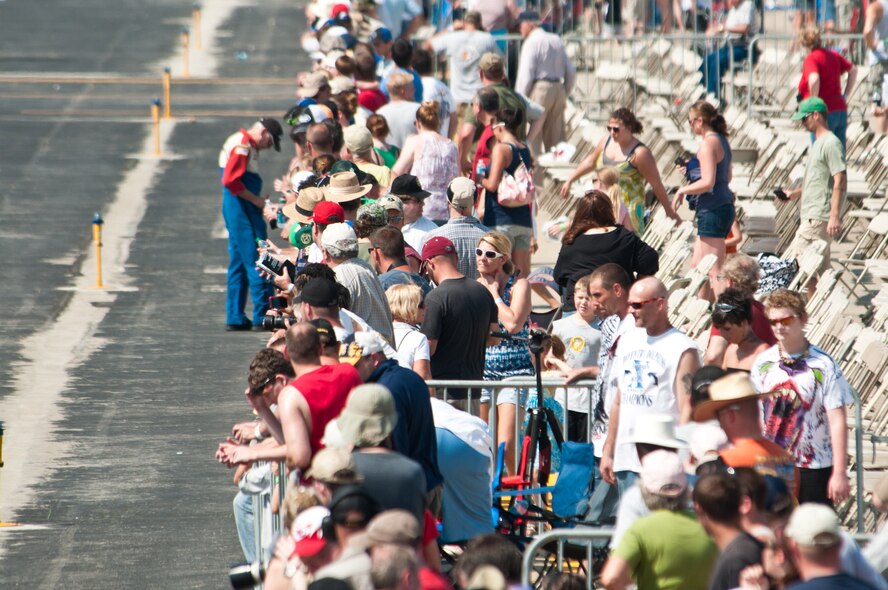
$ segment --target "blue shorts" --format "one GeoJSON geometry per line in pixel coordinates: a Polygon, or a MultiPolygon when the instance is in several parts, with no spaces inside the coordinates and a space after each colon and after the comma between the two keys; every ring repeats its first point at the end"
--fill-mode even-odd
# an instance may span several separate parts
{"type": "Polygon", "coordinates": [[[729,233],[735,217],[735,209],[733,204],[729,203],[717,207],[711,210],[697,211],[697,233],[698,237],[726,238],[729,233]]]}

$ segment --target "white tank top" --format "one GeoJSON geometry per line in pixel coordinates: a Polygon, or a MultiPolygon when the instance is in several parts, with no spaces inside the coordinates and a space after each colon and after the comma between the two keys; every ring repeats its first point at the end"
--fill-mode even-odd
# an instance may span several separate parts
{"type": "MultiPolygon", "coordinates": [[[[874,31],[874,39],[877,48],[883,51],[886,51],[885,43],[888,38],[888,6],[881,0],[875,0],[882,3],[883,11],[883,17],[875,24],[874,31]]],[[[877,64],[879,60],[873,55],[872,51],[868,51],[869,60],[871,65],[877,64]]]]}
{"type": "Polygon", "coordinates": [[[637,417],[642,414],[652,413],[673,415],[678,424],[679,412],[674,386],[675,377],[681,356],[689,349],[700,355],[696,343],[678,329],[673,328],[656,337],[649,336],[645,330],[634,330],[624,336],[625,341],[621,339],[611,374],[620,394],[619,422],[615,449],[614,470],[639,472],[641,466],[633,443],[626,442],[632,434],[637,417]]]}

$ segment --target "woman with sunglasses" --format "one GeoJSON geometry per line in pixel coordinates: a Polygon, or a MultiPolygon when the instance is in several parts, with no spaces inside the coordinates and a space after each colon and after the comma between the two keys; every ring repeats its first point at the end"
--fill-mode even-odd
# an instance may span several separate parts
{"type": "Polygon", "coordinates": [[[756,356],[750,375],[753,386],[762,396],[762,417],[764,436],[787,449],[793,456],[799,471],[799,503],[812,502],[838,505],[848,497],[850,489],[847,473],[847,426],[846,405],[853,403],[850,388],[838,364],[825,351],[807,341],[805,330],[807,316],[804,296],[798,292],[782,289],[770,293],[765,303],[766,313],[778,343],[756,356]]]}
{"type": "MultiPolygon", "coordinates": [[[[511,240],[503,232],[491,231],[482,236],[477,246],[476,259],[479,276],[478,281],[489,290],[497,305],[500,330],[522,337],[528,337],[529,319],[531,308],[531,293],[528,281],[516,274],[511,255],[513,249],[511,240]]],[[[487,347],[485,360],[484,379],[496,381],[515,376],[532,376],[534,372],[530,353],[526,342],[504,339],[497,344],[487,347]]],[[[524,407],[528,391],[512,388],[500,389],[496,397],[497,419],[497,446],[501,441],[506,443],[506,465],[511,473],[515,473],[515,420],[518,406],[524,407]]],[[[483,390],[481,398],[481,416],[486,419],[489,411],[491,390],[483,390]]]]}
{"type": "Polygon", "coordinates": [[[738,369],[746,371],[750,370],[757,355],[768,349],[770,345],[759,338],[755,333],[752,327],[752,304],[741,289],[730,288],[720,294],[715,304],[711,315],[712,323],[719,330],[720,334],[728,343],[722,363],[722,369],[738,369]]]}
{"type": "Polygon", "coordinates": [[[649,184],[669,217],[679,222],[681,221],[671,204],[660,176],[656,162],[651,152],[636,136],[644,130],[642,124],[628,108],[620,108],[611,113],[607,126],[608,136],[600,142],[593,152],[578,165],[561,188],[561,198],[568,198],[572,184],[586,174],[605,166],[615,167],[619,175],[619,182],[623,201],[628,211],[630,223],[628,227],[640,235],[645,228],[645,185],[649,184]]]}
{"type": "Polygon", "coordinates": [[[574,287],[577,281],[607,263],[618,263],[632,278],[655,275],[659,267],[658,254],[632,231],[617,223],[612,202],[609,196],[599,190],[591,190],[579,199],[569,227],[562,239],[562,246],[557,258],[552,278],[562,287],[563,314],[568,315],[574,312],[574,287]]]}
{"type": "Polygon", "coordinates": [[[715,255],[717,260],[709,274],[712,293],[704,292],[703,296],[711,301],[725,288],[722,282],[717,279],[726,256],[726,240],[735,218],[734,197],[729,187],[732,176],[732,154],[727,138],[727,125],[723,116],[708,102],[702,100],[695,103],[689,111],[689,123],[694,134],[702,138],[696,157],[699,167],[699,176],[694,175],[695,180],[677,190],[672,204],[677,211],[686,196],[690,208],[695,211],[698,238],[695,244],[691,264],[694,269],[703,257],[710,254],[715,255]]]}

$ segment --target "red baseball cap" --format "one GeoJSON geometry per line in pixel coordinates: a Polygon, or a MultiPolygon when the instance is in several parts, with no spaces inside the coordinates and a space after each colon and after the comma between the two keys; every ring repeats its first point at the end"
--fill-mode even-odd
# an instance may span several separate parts
{"type": "Polygon", "coordinates": [[[306,509],[298,515],[292,524],[290,534],[294,542],[294,549],[292,555],[300,557],[312,557],[321,551],[328,544],[323,533],[323,520],[331,514],[326,507],[317,506],[306,509]]]}
{"type": "Polygon", "coordinates": [[[336,18],[340,13],[344,13],[349,14],[350,11],[348,5],[340,3],[336,4],[332,7],[331,14],[331,18],[336,18]]]}
{"type": "Polygon", "coordinates": [[[452,241],[445,237],[441,236],[435,236],[426,241],[422,249],[422,262],[424,263],[436,256],[448,254],[456,254],[456,250],[452,241]]]}
{"type": "Polygon", "coordinates": [[[337,203],[326,201],[322,201],[316,205],[312,215],[309,219],[314,222],[323,225],[329,225],[335,223],[342,223],[345,219],[344,211],[341,205],[337,203]]]}

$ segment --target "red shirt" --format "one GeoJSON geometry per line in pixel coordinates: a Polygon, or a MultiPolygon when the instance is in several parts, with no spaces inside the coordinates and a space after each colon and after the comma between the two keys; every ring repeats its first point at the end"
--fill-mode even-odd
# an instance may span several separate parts
{"type": "Polygon", "coordinates": [[[246,189],[241,179],[247,168],[251,151],[250,146],[257,147],[256,144],[248,134],[246,130],[240,129],[243,136],[242,143],[234,147],[230,153],[224,169],[222,180],[222,185],[234,195],[238,195],[246,189]]]}
{"type": "Polygon", "coordinates": [[[811,93],[808,87],[808,76],[813,73],[818,73],[820,78],[819,97],[823,99],[827,106],[829,112],[847,111],[847,104],[842,94],[841,81],[841,75],[851,70],[852,64],[835,51],[818,48],[811,51],[806,57],[803,63],[802,77],[799,83],[799,92],[803,99],[810,97],[811,93]]]}
{"type": "Polygon", "coordinates": [[[492,128],[489,124],[483,130],[478,140],[476,150],[473,158],[471,176],[472,180],[476,182],[476,184],[480,183],[482,179],[476,177],[477,166],[480,161],[483,161],[489,173],[491,155],[492,151],[490,145],[493,134],[492,128]]]}
{"type": "MultiPolygon", "coordinates": [[[[752,325],[751,325],[753,333],[761,340],[772,346],[777,342],[772,329],[765,313],[764,306],[762,303],[756,300],[752,300],[752,325]]],[[[710,337],[715,336],[720,336],[720,330],[713,325],[710,332],[710,337]]]]}
{"type": "Polygon", "coordinates": [[[374,112],[389,101],[380,89],[372,89],[370,90],[361,90],[358,95],[358,101],[359,105],[373,112],[374,112]]]}
{"type": "Polygon", "coordinates": [[[363,383],[357,371],[352,365],[346,363],[338,365],[326,365],[312,371],[292,380],[290,384],[299,391],[308,404],[311,419],[310,432],[310,444],[312,456],[323,447],[321,441],[327,424],[341,413],[351,389],[363,383]]]}

